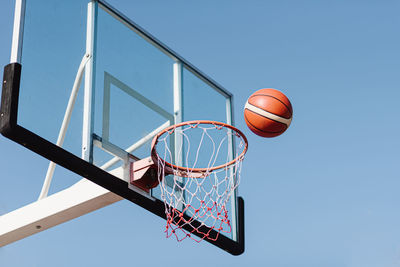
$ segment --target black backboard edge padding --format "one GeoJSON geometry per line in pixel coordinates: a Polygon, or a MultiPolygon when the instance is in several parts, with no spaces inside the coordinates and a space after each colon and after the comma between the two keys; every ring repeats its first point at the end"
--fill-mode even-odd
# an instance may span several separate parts
{"type": "Polygon", "coordinates": [[[0,110],[0,132],[7,134],[7,131],[9,131],[16,126],[17,122],[18,106],[19,91],[20,83],[21,69],[21,65],[17,63],[7,65],[4,69],[2,84],[3,85],[0,110]]]}

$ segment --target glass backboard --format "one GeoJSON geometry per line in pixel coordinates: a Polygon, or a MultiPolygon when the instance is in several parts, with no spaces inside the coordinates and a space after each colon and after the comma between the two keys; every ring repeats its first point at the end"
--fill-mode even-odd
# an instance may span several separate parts
{"type": "MultiPolygon", "coordinates": [[[[13,48],[10,65],[6,65],[4,79],[8,83],[3,87],[1,129],[4,135],[52,161],[141,206],[161,217],[165,217],[159,189],[155,188],[146,194],[128,185],[125,175],[124,155],[129,154],[132,158],[141,159],[149,156],[151,140],[161,129],[188,120],[213,120],[233,125],[232,114],[232,95],[218,84],[104,1],[73,0],[69,1],[55,0],[31,1],[17,0],[20,4],[14,31],[13,48]],[[60,143],[60,133],[64,124],[65,137],[60,143]],[[119,176],[117,169],[123,170],[119,176]]],[[[244,248],[243,219],[243,200],[234,193],[228,207],[233,228],[231,232],[221,235],[217,241],[208,241],[234,254],[241,254],[244,248]]],[[[172,151],[176,144],[172,139],[169,145],[172,151]]]]}

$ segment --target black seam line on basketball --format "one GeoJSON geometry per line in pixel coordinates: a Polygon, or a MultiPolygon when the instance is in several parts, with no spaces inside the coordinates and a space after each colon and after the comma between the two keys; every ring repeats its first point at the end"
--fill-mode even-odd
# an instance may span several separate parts
{"type": "MultiPolygon", "coordinates": [[[[263,117],[264,118],[268,119],[275,122],[285,125],[287,127],[289,126],[285,123],[278,121],[262,115],[251,110],[247,108],[244,109],[252,113],[263,117]]],[[[277,116],[279,115],[273,114],[277,116]]],[[[283,118],[287,120],[289,119],[283,118]]],[[[251,105],[250,102],[249,105],[251,105]]],[[[253,104],[252,106],[254,106],[253,104]]],[[[266,112],[268,112],[267,110],[266,112]]]]}
{"type": "Polygon", "coordinates": [[[261,132],[268,133],[278,133],[286,131],[287,127],[288,128],[286,124],[280,123],[286,126],[286,129],[279,131],[273,132],[275,131],[265,131],[258,128],[251,123],[248,119],[246,115],[247,114],[244,114],[246,122],[247,122],[253,127],[261,132]]]}
{"type": "MultiPolygon", "coordinates": [[[[271,95],[265,94],[256,94],[258,95],[253,95],[248,99],[248,103],[250,99],[256,96],[268,96],[273,98],[277,100],[283,104],[289,112],[291,116],[293,115],[291,109],[283,102],[279,99],[271,95]]],[[[275,115],[278,115],[276,114],[275,114],[271,112],[269,112],[275,115]]]]}
{"type": "Polygon", "coordinates": [[[289,112],[292,117],[292,112],[290,108],[283,102],[279,99],[274,96],[267,94],[258,94],[256,95],[252,95],[249,99],[249,100],[254,97],[259,96],[268,96],[277,100],[283,104],[289,112]]]}

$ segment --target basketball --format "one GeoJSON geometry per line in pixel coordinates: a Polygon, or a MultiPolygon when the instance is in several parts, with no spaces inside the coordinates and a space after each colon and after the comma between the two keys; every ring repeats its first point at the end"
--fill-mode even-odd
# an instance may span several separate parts
{"type": "Polygon", "coordinates": [[[250,130],[254,133],[262,137],[275,137],[281,135],[289,126],[292,120],[292,112],[293,114],[292,106],[288,98],[281,92],[275,89],[269,88],[261,89],[252,94],[248,99],[245,105],[244,114],[245,121],[250,130]]]}

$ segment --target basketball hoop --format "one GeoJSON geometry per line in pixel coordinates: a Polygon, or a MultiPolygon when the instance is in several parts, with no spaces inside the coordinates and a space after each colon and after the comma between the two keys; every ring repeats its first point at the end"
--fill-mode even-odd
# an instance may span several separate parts
{"type": "Polygon", "coordinates": [[[139,161],[133,162],[131,170],[131,183],[145,190],[159,185],[161,192],[161,199],[165,204],[165,211],[167,223],[165,232],[168,238],[173,235],[180,241],[188,237],[198,242],[204,239],[216,240],[220,233],[231,233],[232,229],[231,222],[235,212],[229,204],[235,201],[235,190],[240,182],[240,173],[243,160],[248,147],[247,139],[241,131],[231,125],[214,121],[199,120],[185,122],[170,126],[160,132],[153,138],[150,157],[139,161]]]}

